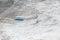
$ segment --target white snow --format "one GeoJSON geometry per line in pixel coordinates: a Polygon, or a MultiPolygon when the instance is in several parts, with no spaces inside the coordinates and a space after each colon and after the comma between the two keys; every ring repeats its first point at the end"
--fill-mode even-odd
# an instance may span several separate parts
{"type": "MultiPolygon", "coordinates": [[[[24,14],[22,15],[22,17],[27,18],[28,18],[21,22],[18,22],[12,19],[12,18],[10,18],[8,20],[6,18],[9,18],[7,17],[5,18],[4,15],[2,14],[1,18],[3,18],[2,20],[2,22],[0,22],[0,32],[2,32],[2,33],[0,33],[0,40],[4,39],[3,40],[9,40],[9,37],[10,37],[10,40],[60,40],[60,19],[59,19],[60,15],[58,15],[59,14],[59,5],[58,2],[57,3],[58,5],[56,5],[54,4],[55,6],[51,6],[52,4],[50,5],[50,7],[45,4],[43,4],[44,3],[40,4],[40,3],[37,3],[36,5],[34,4],[34,5],[31,5],[32,6],[37,10],[39,10],[39,12],[37,13],[41,12],[40,9],[41,8],[41,11],[43,9],[45,10],[44,13],[41,14],[37,14],[38,17],[36,19],[34,19],[32,17],[30,18],[31,15],[34,17],[36,16],[33,14],[34,15],[30,14],[30,12],[32,12],[33,10],[32,11],[29,9],[26,12],[23,11],[24,13],[27,13],[25,15],[27,16],[24,16],[24,14]],[[27,14],[29,13],[30,15],[29,15],[29,18],[28,15],[26,15],[27,14]],[[48,9],[46,9],[46,10],[44,8],[47,8],[48,7],[48,9]],[[57,8],[55,8],[56,6],[57,8]],[[29,19],[28,21],[27,19],[29,19]],[[49,14],[50,11],[50,14],[49,14]],[[55,14],[58,13],[58,14],[55,14]],[[43,5],[41,6],[41,5],[43,5]],[[57,9],[55,10],[55,9],[57,9]],[[54,11],[52,12],[52,11],[54,11]],[[53,15],[55,15],[53,16],[53,15]],[[43,7],[42,6],[43,6],[43,7]],[[41,7],[42,7],[42,8],[41,7]],[[51,8],[50,8],[51,7],[51,8]],[[47,11],[46,11],[47,10],[47,11]],[[3,18],[4,17],[4,18],[3,18]],[[11,23],[12,22],[12,23],[11,23]]],[[[19,9],[15,7],[16,9],[15,11],[19,9]]],[[[6,14],[5,16],[8,15],[6,14]]],[[[13,8],[13,10],[15,9],[13,8]]],[[[10,11],[12,10],[10,9],[10,11]]],[[[30,6],[30,5],[29,5],[30,6]]],[[[29,7],[28,7],[29,8],[29,7]]],[[[23,8],[24,9],[24,8],[23,8]]]]}

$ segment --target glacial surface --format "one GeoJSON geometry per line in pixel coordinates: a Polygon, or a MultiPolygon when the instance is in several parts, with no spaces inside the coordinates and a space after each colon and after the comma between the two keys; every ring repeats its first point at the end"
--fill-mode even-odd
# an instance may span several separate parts
{"type": "Polygon", "coordinates": [[[60,1],[58,0],[14,0],[14,2],[15,3],[11,4],[12,5],[7,8],[5,9],[7,10],[2,10],[4,11],[0,13],[0,40],[60,40],[60,1]],[[21,18],[21,19],[17,19],[19,20],[20,20],[20,21],[14,20],[17,18],[21,18]],[[23,22],[22,20],[21,22],[22,18],[24,19],[23,22]]]}

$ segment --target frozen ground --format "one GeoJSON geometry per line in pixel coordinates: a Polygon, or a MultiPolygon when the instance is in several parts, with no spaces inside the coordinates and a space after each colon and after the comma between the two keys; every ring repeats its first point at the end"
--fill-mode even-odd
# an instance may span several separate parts
{"type": "Polygon", "coordinates": [[[58,0],[22,0],[18,1],[20,0],[17,1],[15,0],[15,3],[9,8],[0,14],[0,40],[60,40],[60,1],[58,0]],[[24,21],[19,21],[13,20],[19,17],[24,18],[24,21]]]}

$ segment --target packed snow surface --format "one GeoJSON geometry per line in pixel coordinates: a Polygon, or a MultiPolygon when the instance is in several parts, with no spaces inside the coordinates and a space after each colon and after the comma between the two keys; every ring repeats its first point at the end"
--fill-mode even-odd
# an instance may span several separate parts
{"type": "Polygon", "coordinates": [[[0,40],[60,40],[60,1],[58,0],[13,0],[15,1],[14,4],[5,11],[0,14],[0,40]]]}

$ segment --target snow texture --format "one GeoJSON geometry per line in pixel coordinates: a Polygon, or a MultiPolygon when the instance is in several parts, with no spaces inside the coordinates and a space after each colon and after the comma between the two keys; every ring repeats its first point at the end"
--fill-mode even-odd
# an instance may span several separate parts
{"type": "Polygon", "coordinates": [[[1,2],[0,6],[1,10],[0,15],[0,40],[60,40],[60,1],[58,0],[5,0],[7,1],[3,0],[0,0],[1,1],[0,4],[1,2]],[[20,18],[21,19],[16,19],[16,18],[20,18]],[[20,20],[21,21],[16,21],[16,20],[20,20]],[[4,9],[5,8],[7,9],[4,9]]]}

